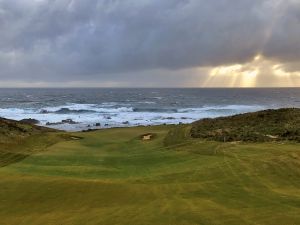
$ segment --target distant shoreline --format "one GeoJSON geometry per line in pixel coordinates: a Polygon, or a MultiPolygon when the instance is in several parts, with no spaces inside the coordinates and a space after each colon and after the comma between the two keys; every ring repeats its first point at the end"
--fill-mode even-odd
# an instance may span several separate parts
{"type": "Polygon", "coordinates": [[[118,127],[129,127],[168,124],[188,124],[204,118],[214,118],[222,116],[229,116],[249,112],[254,112],[266,109],[274,109],[292,107],[300,107],[300,89],[278,88],[259,89],[219,88],[170,88],[166,89],[160,88],[105,88],[53,89],[0,89],[0,117],[16,120],[30,119],[39,121],[39,125],[61,130],[76,131],[91,129],[118,127]]]}
{"type": "MultiPolygon", "coordinates": [[[[60,131],[73,133],[71,132],[90,132],[99,130],[112,129],[126,128],[137,127],[146,127],[167,126],[186,125],[190,125],[194,123],[198,123],[204,120],[211,120],[226,119],[238,116],[254,114],[262,112],[272,111],[291,110],[300,110],[300,107],[288,107],[290,108],[270,109],[259,110],[257,111],[244,113],[240,113],[232,115],[227,116],[223,116],[212,118],[202,118],[198,120],[188,123],[172,123],[167,124],[165,123],[160,124],[140,125],[129,125],[130,123],[127,124],[123,126],[104,127],[102,126],[86,127],[86,129],[78,130],[66,130],[57,128],[50,126],[46,126],[38,124],[30,123],[31,122],[27,123],[26,121],[26,119],[24,120],[17,121],[0,117],[0,119],[10,120],[10,121],[26,123],[31,125],[35,125],[39,127],[46,128],[54,129],[60,131]]],[[[300,131],[300,126],[299,129],[300,131]]]]}

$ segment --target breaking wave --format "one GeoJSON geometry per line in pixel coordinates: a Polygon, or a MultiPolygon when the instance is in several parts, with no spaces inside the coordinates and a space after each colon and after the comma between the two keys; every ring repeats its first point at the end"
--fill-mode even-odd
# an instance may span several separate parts
{"type": "Polygon", "coordinates": [[[137,106],[133,103],[130,105],[114,103],[90,104],[85,104],[69,103],[64,105],[36,108],[0,108],[0,116],[3,117],[18,120],[27,118],[31,118],[39,120],[41,125],[46,125],[46,123],[55,123],[63,121],[61,120],[71,119],[77,122],[77,124],[60,124],[58,128],[69,130],[81,130],[96,123],[100,123],[108,127],[128,126],[145,125],[155,125],[167,123],[170,124],[175,124],[180,122],[185,123],[189,123],[204,118],[211,118],[221,116],[225,116],[248,112],[257,111],[265,108],[263,106],[255,105],[225,105],[207,106],[188,108],[180,108],[156,106],[158,107],[137,106]]]}

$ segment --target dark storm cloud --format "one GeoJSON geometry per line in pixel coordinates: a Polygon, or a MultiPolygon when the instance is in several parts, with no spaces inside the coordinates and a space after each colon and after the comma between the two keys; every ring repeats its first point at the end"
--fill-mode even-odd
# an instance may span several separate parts
{"type": "MultiPolygon", "coordinates": [[[[137,74],[132,72],[151,70],[174,70],[196,67],[204,67],[247,62],[259,53],[285,64],[288,69],[297,70],[300,60],[300,3],[296,0],[281,1],[277,0],[175,0],[36,0],[0,0],[0,76],[1,80],[16,79],[23,80],[58,81],[87,79],[108,80],[116,81],[136,78],[137,74]]],[[[159,80],[162,74],[153,77],[159,80]]],[[[180,80],[180,75],[175,77],[180,80]]]]}
{"type": "Polygon", "coordinates": [[[287,67],[292,70],[300,70],[300,1],[296,0],[292,1],[289,1],[289,4],[282,3],[277,9],[277,13],[273,15],[272,21],[273,23],[270,27],[270,36],[266,43],[264,47],[264,54],[268,57],[274,58],[280,61],[287,62],[287,67]]]}

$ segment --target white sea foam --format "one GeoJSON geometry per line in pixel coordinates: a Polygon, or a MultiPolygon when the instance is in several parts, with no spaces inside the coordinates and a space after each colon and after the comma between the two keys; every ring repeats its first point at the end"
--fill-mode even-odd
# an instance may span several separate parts
{"type": "Polygon", "coordinates": [[[82,111],[89,112],[89,111],[97,113],[111,113],[128,112],[132,112],[134,108],[130,107],[123,107],[125,106],[115,108],[116,103],[104,103],[99,105],[95,104],[83,104],[67,103],[69,104],[59,106],[51,107],[45,107],[40,110],[42,113],[42,111],[50,113],[55,113],[65,109],[69,110],[70,112],[74,111],[74,112],[78,111],[82,111]]]}
{"type": "Polygon", "coordinates": [[[96,123],[101,123],[102,126],[107,125],[106,127],[131,126],[142,125],[154,125],[166,123],[166,124],[189,123],[202,118],[225,116],[241,113],[255,111],[263,109],[263,106],[255,105],[227,105],[207,106],[196,108],[182,108],[171,111],[167,109],[159,109],[159,111],[143,109],[136,110],[131,106],[126,106],[115,103],[89,104],[84,104],[66,103],[68,104],[58,106],[37,108],[0,108],[0,116],[3,117],[18,120],[26,118],[31,118],[39,120],[41,125],[46,125],[47,122],[56,123],[66,119],[71,119],[79,123],[77,124],[63,124],[52,126],[58,128],[68,130],[78,130],[87,129],[88,125],[92,126],[96,123]],[[129,124],[126,123],[128,120],[129,124]]]}

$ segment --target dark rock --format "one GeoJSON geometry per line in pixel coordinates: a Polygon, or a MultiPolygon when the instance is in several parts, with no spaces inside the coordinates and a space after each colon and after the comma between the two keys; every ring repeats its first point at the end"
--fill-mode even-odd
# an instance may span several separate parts
{"type": "Polygon", "coordinates": [[[60,122],[47,122],[46,125],[49,126],[57,125],[68,124],[79,124],[71,119],[65,119],[67,120],[63,120],[60,122]]]}
{"type": "Polygon", "coordinates": [[[46,125],[49,126],[56,125],[60,125],[64,123],[61,122],[47,122],[46,125]]]}
{"type": "Polygon", "coordinates": [[[76,122],[71,119],[68,119],[60,121],[63,123],[72,124],[77,124],[77,122],[76,122]]]}
{"type": "Polygon", "coordinates": [[[88,129],[86,130],[81,131],[83,132],[91,132],[99,130],[100,129],[88,129]]]}
{"type": "Polygon", "coordinates": [[[40,113],[45,114],[49,113],[47,110],[43,109],[40,111],[40,113]]]}
{"type": "Polygon", "coordinates": [[[164,119],[171,120],[176,119],[173,117],[168,117],[164,119]]]}
{"type": "Polygon", "coordinates": [[[83,132],[91,132],[95,130],[93,129],[88,129],[86,130],[81,131],[83,132]]]}

